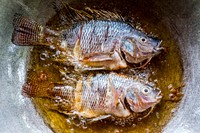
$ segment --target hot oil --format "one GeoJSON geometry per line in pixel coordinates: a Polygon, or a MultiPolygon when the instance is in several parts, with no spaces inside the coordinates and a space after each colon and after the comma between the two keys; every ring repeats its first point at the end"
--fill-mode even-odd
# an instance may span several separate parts
{"type": "MultiPolygon", "coordinates": [[[[135,122],[125,126],[115,125],[114,122],[107,121],[99,122],[90,125],[85,129],[75,126],[71,125],[68,120],[66,116],[55,111],[49,110],[48,106],[44,106],[51,102],[51,100],[43,98],[34,98],[33,102],[36,108],[41,115],[52,130],[56,132],[131,132],[136,133],[157,132],[161,132],[163,127],[164,127],[173,115],[178,104],[181,99],[181,90],[183,83],[183,69],[182,62],[178,47],[175,40],[170,32],[165,25],[165,22],[162,21],[162,14],[159,14],[159,9],[157,5],[152,2],[142,1],[138,1],[130,2],[123,0],[118,0],[114,2],[109,2],[105,0],[97,1],[91,0],[87,0],[78,1],[78,0],[70,3],[71,6],[78,9],[81,9],[86,6],[97,9],[102,9],[111,11],[115,10],[127,18],[135,18],[131,21],[136,24],[135,25],[143,30],[148,34],[152,33],[159,38],[163,40],[162,46],[166,48],[162,53],[152,59],[151,61],[145,68],[137,70],[133,69],[117,71],[120,73],[124,73],[130,75],[138,74],[138,77],[149,82],[155,85],[162,90],[163,97],[161,101],[155,108],[153,112],[147,117],[142,119],[138,118],[135,122]]],[[[53,62],[47,59],[49,55],[48,51],[52,51],[48,48],[33,48],[31,55],[30,61],[29,65],[31,70],[44,71],[49,74],[49,82],[60,82],[60,74],[57,66],[63,67],[61,64],[53,62]]],[[[47,23],[49,27],[55,28],[57,24],[57,16],[56,16],[47,23]]],[[[69,68],[68,73],[75,76],[71,78],[77,78],[81,75],[72,72],[74,68],[69,68]]],[[[29,71],[26,75],[29,76],[29,71]]]]}

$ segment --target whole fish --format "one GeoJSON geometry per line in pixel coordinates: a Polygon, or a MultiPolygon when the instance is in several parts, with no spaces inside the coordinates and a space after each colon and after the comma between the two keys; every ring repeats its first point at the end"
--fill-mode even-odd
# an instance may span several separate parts
{"type": "MultiPolygon", "coordinates": [[[[23,88],[23,92],[28,96],[39,97],[49,97],[55,99],[55,103],[54,108],[60,112],[69,115],[77,115],[82,118],[86,119],[90,119],[90,121],[96,121],[110,117],[110,116],[124,118],[129,117],[131,114],[145,111],[146,110],[151,107],[154,107],[162,98],[160,89],[151,86],[147,84],[145,84],[140,81],[135,80],[128,76],[120,74],[114,73],[107,74],[101,74],[91,75],[84,77],[84,76],[79,79],[75,87],[68,85],[63,85],[55,86],[51,89],[48,87],[38,91],[38,85],[36,88],[34,84],[26,83],[23,88]]],[[[38,82],[40,80],[37,78],[38,82]]]]}
{"type": "Polygon", "coordinates": [[[63,29],[53,30],[37,23],[20,15],[16,15],[13,22],[14,30],[12,38],[12,42],[17,45],[25,46],[34,46],[43,45],[48,46],[57,50],[57,56],[52,60],[75,66],[75,68],[82,70],[115,70],[127,67],[127,63],[140,63],[146,60],[149,62],[151,58],[158,54],[162,48],[160,45],[162,40],[149,36],[143,32],[135,28],[129,23],[125,22],[123,18],[119,15],[115,13],[101,10],[88,9],[87,11],[80,11],[73,8],[66,4],[63,10],[57,8],[58,14],[63,22],[60,23],[61,27],[66,27],[63,29]]]}

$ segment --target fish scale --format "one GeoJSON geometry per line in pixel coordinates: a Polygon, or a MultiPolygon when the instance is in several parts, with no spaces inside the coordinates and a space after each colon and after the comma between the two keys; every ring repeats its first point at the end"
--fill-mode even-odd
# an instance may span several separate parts
{"type": "Polygon", "coordinates": [[[55,94],[53,95],[60,96],[62,98],[64,98],[71,101],[73,104],[75,97],[74,92],[75,94],[74,89],[75,88],[68,86],[56,86],[58,87],[54,87],[53,93],[55,94]]]}
{"type": "MultiPolygon", "coordinates": [[[[112,52],[110,51],[114,48],[112,47],[117,47],[115,43],[112,43],[114,39],[120,40],[121,37],[126,34],[128,36],[131,32],[132,27],[124,23],[119,22],[103,21],[92,21],[82,25],[83,26],[82,31],[80,42],[80,44],[81,50],[83,55],[87,56],[87,54],[95,53],[100,52],[112,52]],[[106,38],[105,37],[105,33],[108,32],[108,34],[106,38]],[[107,32],[107,28],[109,26],[108,30],[107,32]],[[101,48],[103,47],[104,49],[102,50],[101,48]]],[[[65,38],[69,39],[71,36],[65,38]]],[[[118,45],[119,48],[120,46],[120,44],[116,44],[118,45]]],[[[69,33],[70,36],[73,33],[69,33]]],[[[80,29],[80,27],[76,27],[79,29],[80,29]]],[[[76,28],[75,31],[77,31],[76,28]]],[[[72,32],[74,31],[72,30],[71,30],[72,32]]],[[[78,36],[77,34],[76,36],[78,36]]]]}

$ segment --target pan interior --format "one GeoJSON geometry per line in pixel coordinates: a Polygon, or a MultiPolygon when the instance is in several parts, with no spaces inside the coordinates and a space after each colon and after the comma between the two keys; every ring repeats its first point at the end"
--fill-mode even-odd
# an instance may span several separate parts
{"type": "MultiPolygon", "coordinates": [[[[148,117],[141,120],[137,119],[131,126],[119,126],[120,124],[115,125],[115,122],[100,122],[89,125],[87,129],[83,130],[81,128],[71,125],[67,120],[66,116],[62,115],[57,112],[50,110],[43,105],[50,103],[52,101],[48,99],[39,98],[35,98],[32,100],[37,110],[41,115],[44,119],[45,123],[47,123],[53,131],[58,132],[67,132],[71,131],[84,132],[96,132],[100,131],[109,132],[117,131],[122,132],[133,132],[137,133],[146,132],[161,132],[163,128],[171,118],[178,104],[181,99],[181,91],[183,83],[183,69],[181,56],[178,42],[174,37],[171,31],[162,17],[162,14],[159,14],[161,11],[159,4],[160,3],[143,1],[131,2],[126,1],[118,0],[114,2],[109,2],[105,0],[99,1],[89,0],[91,1],[74,1],[69,4],[73,7],[79,9],[86,6],[97,9],[102,9],[112,11],[116,11],[128,18],[134,18],[133,21],[137,27],[139,27],[149,34],[153,33],[153,34],[157,36],[163,40],[162,44],[167,50],[162,52],[161,54],[153,58],[150,63],[145,69],[139,70],[126,70],[120,71],[118,72],[134,76],[136,73],[141,78],[147,81],[151,82],[161,89],[163,96],[162,100],[152,113],[148,117]],[[121,4],[123,1],[123,5],[121,4]]],[[[41,60],[41,53],[49,48],[33,48],[29,64],[30,66],[29,70],[44,71],[54,76],[54,81],[59,81],[60,79],[59,72],[52,65],[58,65],[53,63],[48,60],[41,60]]],[[[52,18],[51,18],[47,24],[50,27],[55,28],[56,24],[57,14],[52,18]]],[[[74,78],[77,78],[78,74],[74,73],[74,78]]],[[[27,77],[30,73],[28,70],[27,77]]],[[[69,67],[69,73],[71,71],[69,67]]]]}

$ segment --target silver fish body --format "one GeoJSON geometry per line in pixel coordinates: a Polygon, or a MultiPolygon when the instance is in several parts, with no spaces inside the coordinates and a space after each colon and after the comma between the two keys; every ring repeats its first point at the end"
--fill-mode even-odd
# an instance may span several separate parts
{"type": "Polygon", "coordinates": [[[80,46],[81,52],[79,53],[87,57],[88,56],[95,53],[104,53],[113,52],[113,51],[118,49],[119,50],[121,46],[120,40],[125,37],[130,37],[131,33],[134,33],[133,28],[129,25],[121,22],[103,21],[90,21],[90,22],[80,25],[69,31],[66,36],[66,40],[68,45],[72,46],[76,43],[79,38],[80,40],[80,46]]]}
{"type": "MultiPolygon", "coordinates": [[[[134,112],[142,112],[146,110],[151,107],[155,106],[160,101],[161,97],[161,91],[148,85],[135,80],[127,76],[114,73],[104,74],[91,75],[87,77],[84,77],[77,82],[76,88],[72,88],[71,86],[58,86],[53,89],[50,94],[58,98],[69,102],[68,105],[70,105],[70,109],[65,111],[64,110],[65,114],[75,114],[81,117],[86,118],[93,118],[110,115],[116,117],[120,117],[125,118],[129,116],[134,112]]],[[[56,105],[62,104],[62,102],[56,103],[56,105]]]]}
{"type": "Polygon", "coordinates": [[[134,49],[135,46],[136,48],[136,43],[131,44],[131,45],[125,40],[132,39],[136,41],[139,41],[139,39],[148,39],[148,37],[151,43],[152,47],[156,47],[160,44],[160,40],[157,40],[149,37],[140,31],[135,29],[130,25],[123,22],[111,21],[97,21],[93,20],[95,21],[90,21],[86,23],[79,25],[72,29],[66,32],[66,36],[64,33],[64,37],[66,40],[68,45],[73,46],[75,45],[78,39],[80,39],[80,44],[81,54],[85,56],[88,56],[95,53],[102,53],[113,52],[114,50],[118,50],[122,52],[124,48],[131,53],[128,54],[133,55],[134,49]]]}
{"type": "Polygon", "coordinates": [[[91,16],[95,15],[106,16],[107,19],[91,19],[69,24],[69,22],[66,23],[68,27],[64,29],[56,31],[40,25],[35,22],[24,17],[20,15],[16,15],[13,22],[14,26],[14,30],[12,38],[12,42],[17,45],[26,46],[33,46],[44,45],[56,49],[59,54],[54,58],[52,60],[75,66],[75,68],[83,70],[116,70],[127,67],[127,63],[140,63],[145,60],[149,60],[153,57],[159,53],[162,48],[160,46],[161,42],[158,38],[151,37],[122,20],[116,20],[113,18],[119,15],[110,12],[104,11],[91,10],[91,15],[83,11],[79,11],[70,7],[67,5],[68,10],[67,9],[66,14],[61,17],[69,17],[69,14],[77,14],[74,16],[74,21],[79,17],[83,18],[87,17],[92,18],[91,16]]]}
{"type": "MultiPolygon", "coordinates": [[[[152,58],[156,54],[160,53],[160,46],[161,40],[149,37],[145,34],[140,31],[135,29],[130,25],[122,22],[112,21],[89,21],[89,22],[79,25],[74,28],[64,32],[64,37],[66,40],[67,46],[73,48],[73,52],[69,52],[65,55],[71,55],[73,58],[71,62],[75,62],[76,63],[75,67],[78,64],[83,67],[96,67],[96,69],[107,69],[116,70],[122,68],[127,68],[127,62],[132,63],[139,63],[144,61],[144,60],[152,58]]],[[[66,47],[63,49],[67,49],[66,47]]]]}

